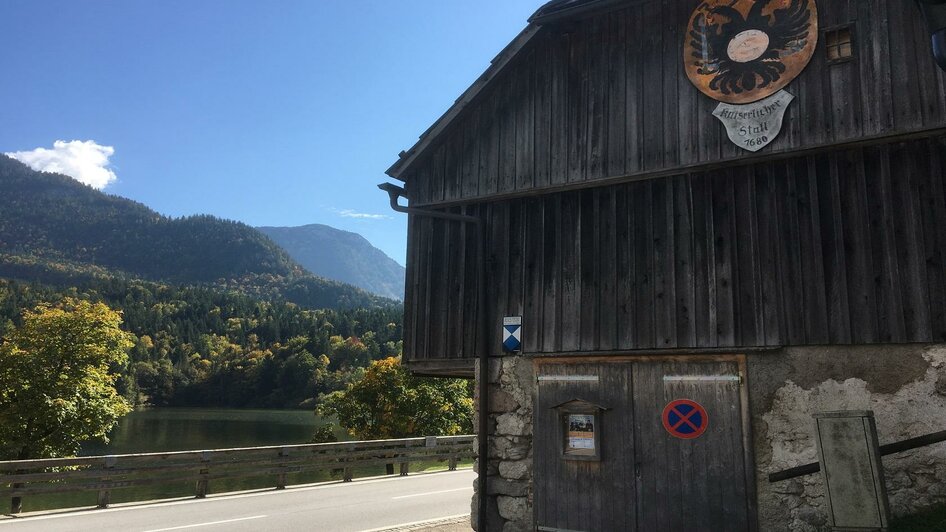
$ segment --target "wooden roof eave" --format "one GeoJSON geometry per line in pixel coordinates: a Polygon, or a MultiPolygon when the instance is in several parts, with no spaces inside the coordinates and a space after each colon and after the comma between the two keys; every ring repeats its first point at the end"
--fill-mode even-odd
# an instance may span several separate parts
{"type": "Polygon", "coordinates": [[[421,135],[418,142],[411,148],[405,152],[401,152],[400,159],[387,170],[386,174],[393,178],[404,181],[403,174],[426,150],[441,133],[447,129],[462,112],[505,68],[532,39],[542,27],[530,23],[523,31],[492,60],[490,65],[484,73],[474,82],[436,122],[421,135]]]}

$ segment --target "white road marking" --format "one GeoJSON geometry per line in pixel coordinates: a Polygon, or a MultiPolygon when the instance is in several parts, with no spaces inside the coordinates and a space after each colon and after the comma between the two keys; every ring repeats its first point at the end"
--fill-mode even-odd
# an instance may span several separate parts
{"type": "Polygon", "coordinates": [[[473,490],[472,486],[468,487],[453,489],[436,491],[416,494],[406,495],[393,497],[390,499],[394,500],[417,497],[446,493],[461,491],[473,490]]]}
{"type": "Polygon", "coordinates": [[[380,528],[362,530],[359,532],[378,532],[387,531],[393,529],[397,529],[430,524],[434,524],[443,521],[465,517],[470,517],[469,512],[464,514],[460,514],[421,521],[391,525],[380,528]]]}
{"type": "Polygon", "coordinates": [[[219,521],[202,523],[165,528],[149,530],[144,532],[162,532],[192,528],[215,525],[231,523],[250,520],[261,519],[269,516],[264,515],[232,519],[219,521]]]}
{"type": "Polygon", "coordinates": [[[390,482],[401,480],[430,478],[426,475],[453,475],[470,472],[471,468],[463,468],[456,471],[442,471],[416,474],[408,477],[393,477],[389,476],[369,478],[346,483],[335,481],[313,485],[289,486],[286,490],[276,491],[270,489],[232,494],[211,495],[204,499],[198,499],[193,497],[173,499],[144,504],[130,503],[126,506],[114,507],[106,509],[95,509],[74,511],[66,510],[57,513],[7,518],[0,518],[0,527],[6,525],[34,521],[93,515],[100,515],[108,513],[192,504],[198,504],[252,497],[268,496],[300,491],[305,491],[358,486],[368,484],[390,482]]]}

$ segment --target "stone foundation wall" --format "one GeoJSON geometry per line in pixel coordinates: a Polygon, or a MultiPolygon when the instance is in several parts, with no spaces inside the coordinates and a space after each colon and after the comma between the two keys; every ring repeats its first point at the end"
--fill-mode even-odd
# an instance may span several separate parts
{"type": "MultiPolygon", "coordinates": [[[[486,528],[480,527],[477,521],[480,493],[474,493],[472,512],[474,529],[481,532],[488,531],[521,532],[534,530],[533,519],[532,464],[533,404],[536,382],[532,360],[525,357],[510,357],[492,360],[490,364],[490,444],[486,470],[488,475],[488,518],[486,528]]],[[[475,468],[480,472],[481,464],[478,458],[475,468]]],[[[479,397],[477,385],[476,403],[478,412],[479,397]]]]}
{"type": "MultiPolygon", "coordinates": [[[[881,445],[946,429],[946,345],[820,347],[790,348],[778,352],[750,356],[748,361],[750,404],[755,451],[760,530],[825,531],[826,515],[821,474],[816,474],[772,484],[766,479],[769,473],[817,461],[813,413],[821,411],[848,410],[874,410],[881,445]]],[[[897,517],[934,504],[946,502],[946,443],[884,457],[883,461],[892,513],[897,517]]]]}
{"type": "MultiPolygon", "coordinates": [[[[767,474],[817,460],[813,414],[820,411],[845,410],[874,410],[881,443],[888,443],[946,429],[946,345],[916,345],[902,346],[861,346],[792,348],[748,356],[749,404],[757,481],[756,487],[760,530],[825,531],[826,514],[820,473],[770,485],[767,474]]],[[[474,494],[472,510],[474,528],[479,531],[533,531],[532,445],[533,404],[537,385],[531,357],[509,357],[490,360],[490,444],[486,470],[489,484],[487,525],[484,529],[476,522],[479,493],[474,494]]],[[[892,512],[897,517],[934,504],[946,502],[946,442],[883,458],[892,512]]]]}

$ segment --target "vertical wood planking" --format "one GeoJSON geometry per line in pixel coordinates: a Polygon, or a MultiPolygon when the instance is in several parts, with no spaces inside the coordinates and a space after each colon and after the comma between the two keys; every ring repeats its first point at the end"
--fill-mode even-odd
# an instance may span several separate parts
{"type": "MultiPolygon", "coordinates": [[[[496,324],[490,347],[498,350],[500,317],[522,314],[526,321],[527,351],[542,353],[612,351],[680,347],[807,345],[933,341],[946,337],[946,272],[942,267],[946,234],[946,202],[943,169],[944,137],[814,155],[754,165],[487,204],[463,212],[486,212],[489,223],[488,320],[496,324]]],[[[405,350],[409,359],[468,358],[476,352],[469,326],[476,288],[471,268],[476,246],[470,231],[441,220],[411,216],[406,289],[405,350]]]]}
{"type": "Polygon", "coordinates": [[[552,52],[550,60],[551,77],[550,98],[551,115],[550,120],[550,184],[562,184],[568,182],[569,168],[569,138],[568,134],[569,106],[569,73],[571,62],[571,49],[572,35],[568,33],[560,33],[553,36],[552,52]]]}
{"type": "Polygon", "coordinates": [[[736,209],[735,214],[736,224],[735,253],[737,268],[737,274],[734,280],[735,295],[737,314],[734,325],[736,329],[735,336],[739,345],[759,345],[759,339],[763,337],[763,311],[756,303],[762,301],[761,281],[757,262],[758,252],[758,229],[755,214],[755,166],[736,169],[734,176],[734,189],[736,209]]]}
{"type": "Polygon", "coordinates": [[[579,194],[569,194],[563,196],[561,214],[560,264],[561,268],[561,294],[560,298],[561,312],[559,350],[564,351],[577,351],[580,347],[581,298],[579,268],[581,223],[579,194]]]}
{"type": "Polygon", "coordinates": [[[600,281],[599,273],[600,255],[598,235],[598,226],[600,219],[598,205],[598,189],[591,189],[580,192],[580,212],[579,251],[578,256],[580,305],[579,320],[580,350],[593,351],[598,349],[598,328],[599,324],[598,305],[599,296],[598,289],[600,281]]]}
{"type": "Polygon", "coordinates": [[[521,104],[521,99],[517,98],[518,81],[521,77],[518,72],[505,72],[499,85],[500,93],[504,95],[499,101],[498,115],[497,119],[500,123],[500,145],[499,160],[500,175],[498,187],[498,192],[503,193],[515,192],[517,184],[517,109],[521,104]]]}
{"type": "Polygon", "coordinates": [[[543,199],[544,214],[543,265],[543,289],[542,293],[543,301],[543,335],[542,352],[554,352],[560,350],[561,343],[562,301],[561,296],[562,274],[561,255],[563,247],[562,236],[562,195],[554,195],[543,199]]]}
{"type": "Polygon", "coordinates": [[[672,180],[661,180],[653,183],[653,239],[654,260],[653,264],[654,282],[656,341],[659,348],[668,348],[676,346],[675,275],[674,251],[675,241],[673,214],[672,180]]]}
{"type": "MultiPolygon", "coordinates": [[[[567,76],[567,119],[566,123],[567,139],[567,179],[569,183],[583,181],[587,177],[585,148],[587,131],[585,124],[587,108],[588,71],[586,58],[588,45],[587,38],[577,38],[569,39],[569,50],[567,76]]],[[[582,22],[575,22],[576,26],[582,26],[582,22]]]]}
{"type": "Polygon", "coordinates": [[[608,122],[606,140],[607,144],[604,176],[622,175],[625,170],[625,148],[628,117],[626,110],[626,98],[627,84],[625,44],[628,38],[627,31],[627,16],[623,13],[617,13],[610,21],[610,25],[606,50],[608,51],[607,64],[608,75],[607,80],[607,102],[608,106],[607,115],[608,122]]]}
{"type": "Polygon", "coordinates": [[[616,263],[617,277],[616,300],[617,310],[617,346],[635,345],[636,341],[635,325],[639,309],[636,307],[634,295],[637,278],[634,259],[636,252],[632,218],[633,214],[631,194],[631,186],[623,185],[616,188],[616,223],[617,233],[616,237],[617,253],[616,263]]]}
{"type": "Polygon", "coordinates": [[[821,225],[819,205],[821,199],[818,195],[818,178],[814,161],[810,158],[803,157],[790,162],[795,168],[796,189],[799,195],[798,205],[799,257],[802,266],[804,283],[805,332],[808,343],[817,345],[829,342],[826,308],[825,281],[821,250],[822,249],[820,229],[821,225]]]}
{"type": "Polygon", "coordinates": [[[639,37],[643,31],[643,6],[637,5],[628,10],[624,17],[628,36],[625,48],[626,59],[625,64],[626,87],[625,94],[625,108],[627,113],[625,143],[625,157],[624,168],[626,173],[634,173],[640,171],[643,167],[644,115],[643,94],[643,76],[641,66],[643,54],[643,39],[639,37]]]}
{"type": "MultiPolygon", "coordinates": [[[[753,155],[730,142],[712,112],[718,103],[693,87],[681,66],[685,27],[692,5],[654,0],[543,28],[459,115],[404,176],[422,182],[412,199],[420,205],[536,189],[566,183],[682,168],[699,162],[736,161],[753,155]],[[479,160],[475,185],[467,182],[467,158],[479,160]],[[451,156],[460,158],[459,186],[451,156]],[[486,170],[496,160],[496,173],[486,170]]],[[[817,48],[809,66],[785,88],[796,96],[781,135],[765,150],[774,154],[807,147],[858,140],[864,136],[904,133],[946,126],[946,77],[933,63],[922,22],[914,9],[902,9],[889,2],[820,2],[820,27],[854,24],[855,57],[851,61],[829,64],[823,44],[817,48]]]]}
{"type": "Polygon", "coordinates": [[[553,113],[552,100],[552,90],[553,81],[552,70],[553,44],[550,36],[545,33],[540,43],[536,46],[534,92],[535,101],[534,110],[534,147],[533,160],[535,174],[534,179],[534,187],[541,188],[549,186],[551,182],[552,132],[553,113]]]}
{"type": "Polygon", "coordinates": [[[523,233],[524,290],[523,295],[523,351],[527,353],[541,351],[543,336],[542,332],[544,305],[542,296],[545,253],[544,235],[545,237],[543,198],[531,198],[525,202],[524,207],[525,211],[523,233]]]}
{"type": "Polygon", "coordinates": [[[652,210],[653,205],[652,192],[653,182],[644,182],[631,185],[631,194],[633,214],[634,237],[633,254],[634,270],[636,278],[634,286],[634,306],[637,317],[634,337],[642,348],[656,348],[655,321],[654,254],[654,237],[652,210]]]}
{"type": "Polygon", "coordinates": [[[851,333],[846,272],[846,264],[844,255],[845,243],[841,197],[842,192],[839,184],[838,167],[836,159],[824,155],[816,157],[816,167],[819,178],[819,195],[822,199],[819,203],[820,208],[822,253],[825,276],[827,303],[827,313],[829,328],[829,343],[838,344],[846,344],[851,342],[851,333]]]}
{"type": "Polygon", "coordinates": [[[731,346],[735,344],[735,318],[734,269],[733,258],[736,233],[735,228],[733,180],[731,171],[723,171],[713,182],[713,194],[712,201],[715,226],[714,252],[716,276],[716,318],[717,322],[716,333],[718,346],[731,346]]]}
{"type": "Polygon", "coordinates": [[[922,226],[918,218],[918,196],[916,191],[917,173],[917,158],[904,144],[893,146],[891,156],[891,168],[897,170],[892,176],[893,197],[898,209],[898,215],[895,219],[895,229],[897,236],[897,258],[901,274],[904,278],[903,286],[904,308],[907,339],[914,342],[929,341],[929,313],[928,294],[925,289],[927,283],[925,265],[921,264],[920,246],[923,241],[922,226]]]}
{"type": "Polygon", "coordinates": [[[896,238],[893,220],[898,208],[892,201],[891,181],[888,150],[869,150],[865,157],[865,166],[878,170],[873,178],[868,184],[868,221],[871,240],[871,265],[873,270],[876,305],[876,317],[879,342],[901,342],[905,340],[899,268],[895,257],[887,251],[896,247],[896,238]]]}
{"type": "Polygon", "coordinates": [[[779,225],[778,253],[779,259],[778,267],[781,297],[781,307],[783,335],[784,341],[794,345],[806,343],[804,316],[797,310],[804,307],[804,283],[802,269],[800,262],[800,239],[797,207],[798,199],[798,177],[794,173],[794,166],[785,162],[774,165],[775,188],[778,199],[776,212],[779,225]]]}
{"type": "Polygon", "coordinates": [[[532,189],[535,185],[535,103],[537,92],[534,83],[536,55],[531,46],[524,56],[521,70],[515,73],[516,85],[516,141],[515,145],[516,175],[516,190],[525,190],[532,189]]]}
{"type": "MultiPolygon", "coordinates": [[[[506,238],[508,243],[508,284],[504,291],[500,292],[500,300],[505,299],[506,303],[504,316],[523,316],[524,301],[523,303],[525,272],[525,259],[524,255],[525,237],[524,217],[527,211],[527,202],[522,202],[508,203],[507,232],[506,238]]],[[[497,329],[501,324],[501,316],[497,322],[497,329]]]]}
{"type": "Polygon", "coordinates": [[[924,225],[923,230],[927,269],[927,278],[929,285],[931,340],[939,342],[946,340],[946,194],[943,181],[946,170],[943,166],[943,155],[946,151],[946,147],[940,140],[929,140],[929,172],[925,174],[925,185],[919,190],[923,201],[924,225]]]}
{"type": "Polygon", "coordinates": [[[693,284],[694,296],[693,314],[695,322],[695,345],[717,346],[715,310],[715,275],[712,208],[710,199],[712,185],[710,176],[689,175],[688,180],[692,201],[692,224],[693,228],[692,239],[694,248],[693,263],[694,280],[693,284]]]}

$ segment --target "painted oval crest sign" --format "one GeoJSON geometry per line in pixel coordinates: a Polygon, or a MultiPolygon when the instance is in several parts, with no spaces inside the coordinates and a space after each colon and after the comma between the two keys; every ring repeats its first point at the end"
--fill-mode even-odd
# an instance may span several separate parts
{"type": "Polygon", "coordinates": [[[715,100],[732,104],[742,104],[754,102],[775,94],[801,73],[812,58],[818,39],[818,18],[815,0],[704,0],[694,11],[689,22],[684,45],[684,64],[689,79],[702,92],[715,100]]]}

